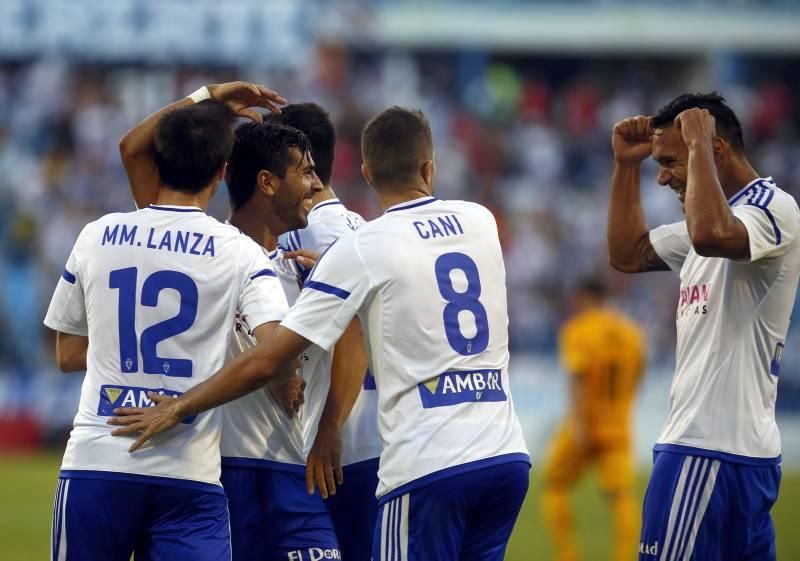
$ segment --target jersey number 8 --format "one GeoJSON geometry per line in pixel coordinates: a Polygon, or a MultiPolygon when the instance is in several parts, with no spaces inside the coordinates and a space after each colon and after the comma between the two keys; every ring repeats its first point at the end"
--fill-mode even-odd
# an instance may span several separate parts
{"type": "Polygon", "coordinates": [[[142,286],[141,306],[157,307],[160,292],[165,289],[175,289],[180,296],[180,304],[178,314],[171,318],[151,326],[143,331],[138,342],[135,325],[136,304],[137,268],[132,267],[111,271],[109,279],[109,288],[119,290],[118,314],[119,324],[120,370],[125,373],[135,373],[139,371],[138,348],[140,343],[144,373],[180,377],[192,377],[192,363],[191,359],[162,358],[157,355],[157,346],[160,342],[184,332],[192,326],[196,318],[198,302],[198,289],[192,278],[181,272],[165,270],[155,272],[146,278],[142,286]]]}
{"type": "Polygon", "coordinates": [[[448,303],[443,310],[443,318],[446,336],[451,347],[460,354],[466,356],[474,355],[482,352],[487,348],[489,339],[489,331],[488,318],[486,310],[479,300],[481,289],[480,279],[476,263],[468,256],[462,253],[453,252],[441,255],[435,262],[435,272],[440,294],[448,303]],[[476,331],[473,337],[465,337],[462,331],[459,316],[462,311],[470,312],[474,317],[476,331]],[[467,286],[464,292],[455,291],[450,273],[454,270],[459,270],[463,272],[466,278],[467,286]]]}

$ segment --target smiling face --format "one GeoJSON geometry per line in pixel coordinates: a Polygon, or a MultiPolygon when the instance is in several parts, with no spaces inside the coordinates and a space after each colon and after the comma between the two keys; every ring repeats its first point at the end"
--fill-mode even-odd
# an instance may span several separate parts
{"type": "Polygon", "coordinates": [[[677,195],[683,206],[685,200],[688,172],[688,150],[678,130],[673,126],[665,128],[659,128],[654,131],[652,142],[652,157],[659,164],[658,183],[663,186],[669,186],[677,195]]]}
{"type": "Polygon", "coordinates": [[[298,229],[305,228],[308,223],[308,215],[311,208],[313,195],[324,188],[316,174],[313,159],[310,153],[302,153],[295,147],[290,149],[291,161],[287,168],[283,178],[275,177],[276,187],[273,202],[277,214],[284,223],[291,229],[298,229]]]}

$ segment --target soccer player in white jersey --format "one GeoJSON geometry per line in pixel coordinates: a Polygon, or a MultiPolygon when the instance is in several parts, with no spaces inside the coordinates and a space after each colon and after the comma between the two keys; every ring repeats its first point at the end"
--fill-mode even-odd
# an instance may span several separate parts
{"type": "Polygon", "coordinates": [[[258,341],[272,334],[289,307],[270,262],[258,245],[235,229],[206,215],[204,211],[219,185],[233,141],[234,112],[224,103],[210,100],[171,111],[154,128],[155,167],[162,184],[156,203],[134,212],[109,214],[87,225],[79,235],[54,294],[44,322],[57,332],[57,353],[63,366],[81,367],[75,349],[86,349],[86,372],[78,411],[61,467],[53,517],[52,560],[127,561],[131,558],[213,560],[231,559],[226,497],[219,482],[220,410],[185,417],[170,438],[136,456],[128,455],[125,441],[112,437],[107,420],[117,405],[146,405],[153,394],[176,396],[216,371],[224,362],[236,309],[247,316],[258,341]]]}
{"type": "MultiPolygon", "coordinates": [[[[378,508],[376,496],[381,445],[377,424],[377,394],[375,382],[371,372],[359,372],[353,368],[334,368],[324,412],[315,407],[316,417],[306,416],[305,448],[307,459],[307,478],[312,483],[318,481],[324,496],[328,495],[326,502],[332,517],[343,558],[352,561],[370,561],[372,535],[378,508]],[[331,472],[341,475],[339,487],[331,472]]],[[[268,121],[282,123],[302,131],[311,142],[317,170],[323,189],[314,196],[306,228],[289,232],[281,238],[281,244],[291,251],[306,249],[323,254],[338,238],[359,228],[365,222],[360,215],[347,209],[339,200],[331,186],[336,137],[329,115],[318,105],[310,102],[283,106],[280,114],[269,115],[268,121]]],[[[299,266],[300,277],[305,281],[311,269],[299,266]]],[[[334,361],[350,359],[342,353],[334,353],[334,361]]]]}
{"type": "Polygon", "coordinates": [[[170,402],[154,396],[160,404],[151,408],[118,408],[114,424],[129,425],[119,430],[120,435],[143,431],[131,451],[159,432],[175,426],[180,418],[220,405],[241,394],[261,388],[272,373],[312,342],[329,349],[356,314],[361,319],[379,398],[379,428],[384,447],[381,455],[378,493],[380,509],[374,535],[373,560],[501,560],[527,490],[530,461],[512,401],[508,378],[507,313],[504,265],[495,220],[487,209],[471,202],[438,200],[431,195],[435,170],[430,129],[422,113],[395,107],[382,112],[368,123],[362,135],[363,173],[378,196],[384,215],[335,242],[312,270],[302,293],[273,340],[259,345],[229,363],[212,379],[170,402]]]}
{"type": "MultiPolygon", "coordinates": [[[[223,408],[221,448],[222,456],[222,483],[229,501],[233,560],[340,557],[336,532],[320,493],[307,494],[304,476],[307,434],[316,424],[322,411],[332,370],[339,376],[350,370],[362,376],[367,367],[359,324],[355,321],[335,347],[336,365],[332,368],[332,355],[313,345],[304,354],[303,377],[306,383],[305,403],[298,415],[288,416],[284,409],[292,395],[292,388],[272,388],[247,395],[223,408]]],[[[307,223],[311,197],[322,189],[310,152],[317,150],[301,131],[270,121],[266,123],[246,123],[237,128],[225,179],[231,205],[230,223],[261,245],[267,251],[290,304],[297,300],[301,284],[295,262],[284,259],[284,253],[277,245],[277,237],[293,228],[303,228],[307,223]]],[[[154,117],[150,117],[128,133],[123,158],[135,199],[140,206],[151,202],[158,193],[157,178],[150,177],[150,124],[154,117]]],[[[231,359],[257,343],[249,331],[248,318],[238,313],[228,355],[231,359]]],[[[257,102],[240,82],[211,87],[212,94],[233,106],[257,102]]],[[[169,105],[155,116],[171,110],[169,105]]],[[[259,121],[260,115],[248,115],[259,121]]]]}
{"type": "Polygon", "coordinates": [[[775,560],[775,542],[770,510],[777,497],[780,478],[780,440],[774,412],[781,356],[800,275],[800,211],[793,197],[756,172],[746,158],[741,127],[737,117],[718,94],[682,94],[650,118],[642,116],[626,119],[614,125],[612,141],[615,159],[608,225],[609,256],[613,267],[628,273],[670,269],[680,275],[681,287],[677,312],[677,361],[671,391],[669,415],[654,449],[654,466],[645,501],[639,559],[643,561],[690,560],[716,561],[775,560]],[[639,197],[640,163],[651,154],[660,167],[657,182],[675,191],[685,211],[686,220],[647,231],[639,197]]]}

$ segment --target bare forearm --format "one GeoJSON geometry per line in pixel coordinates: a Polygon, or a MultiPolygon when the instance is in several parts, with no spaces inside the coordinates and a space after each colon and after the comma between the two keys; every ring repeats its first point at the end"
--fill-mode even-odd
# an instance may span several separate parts
{"type": "Polygon", "coordinates": [[[640,262],[642,241],[648,234],[640,199],[640,164],[623,164],[615,162],[611,181],[612,185],[609,206],[607,235],[608,239],[609,261],[614,268],[626,272],[637,272],[641,269],[640,262]]]}
{"type": "Polygon", "coordinates": [[[308,340],[274,322],[257,326],[252,332],[258,344],[229,362],[213,376],[189,390],[175,401],[181,418],[199,413],[234,400],[263,387],[271,380],[282,375],[290,375],[295,371],[293,362],[310,343],[308,340]]]}
{"type": "Polygon", "coordinates": [[[152,114],[128,131],[121,140],[119,147],[122,160],[137,207],[141,208],[156,201],[159,189],[159,178],[154,159],[155,153],[155,131],[158,123],[165,114],[173,110],[192,104],[192,100],[187,97],[172,103],[152,114]]]}
{"type": "Polygon", "coordinates": [[[262,345],[258,345],[228,363],[212,377],[192,388],[180,397],[177,404],[180,418],[186,417],[200,413],[237,399],[262,387],[275,377],[280,366],[268,360],[262,345]]]}
{"type": "Polygon", "coordinates": [[[320,422],[329,426],[340,429],[348,417],[361,390],[364,378],[368,365],[368,358],[364,349],[361,325],[358,319],[354,319],[335,346],[331,372],[331,384],[320,422]]]}
{"type": "Polygon", "coordinates": [[[701,249],[705,246],[722,243],[733,238],[736,232],[737,221],[730,209],[719,182],[711,144],[697,143],[689,147],[687,186],[685,206],[687,229],[694,245],[701,249]]]}

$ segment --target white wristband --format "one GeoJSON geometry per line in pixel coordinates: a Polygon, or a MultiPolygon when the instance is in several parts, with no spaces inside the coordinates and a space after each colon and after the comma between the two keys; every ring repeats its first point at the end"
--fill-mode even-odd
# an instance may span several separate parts
{"type": "Polygon", "coordinates": [[[211,94],[206,86],[203,86],[188,96],[195,103],[211,98],[211,94]]]}

